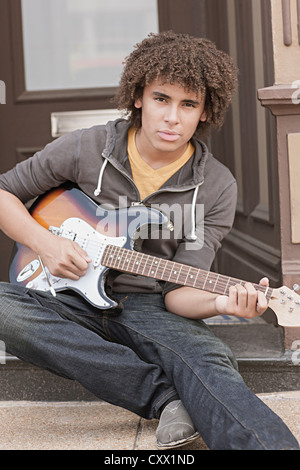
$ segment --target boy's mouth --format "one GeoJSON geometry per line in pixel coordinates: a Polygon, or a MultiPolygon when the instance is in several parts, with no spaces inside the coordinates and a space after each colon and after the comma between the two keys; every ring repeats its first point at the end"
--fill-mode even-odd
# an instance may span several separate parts
{"type": "Polygon", "coordinates": [[[159,135],[161,139],[171,142],[173,142],[179,139],[180,135],[177,133],[173,131],[167,130],[162,130],[158,132],[158,136],[159,135]]]}

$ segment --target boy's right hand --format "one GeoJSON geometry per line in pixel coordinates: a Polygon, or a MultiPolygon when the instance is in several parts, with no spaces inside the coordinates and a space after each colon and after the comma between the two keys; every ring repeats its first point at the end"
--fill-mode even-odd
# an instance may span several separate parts
{"type": "Polygon", "coordinates": [[[39,254],[44,264],[49,270],[52,275],[57,277],[68,278],[73,280],[77,280],[85,274],[91,261],[90,257],[87,254],[75,241],[53,235],[49,237],[46,244],[43,244],[43,247],[39,254]]]}

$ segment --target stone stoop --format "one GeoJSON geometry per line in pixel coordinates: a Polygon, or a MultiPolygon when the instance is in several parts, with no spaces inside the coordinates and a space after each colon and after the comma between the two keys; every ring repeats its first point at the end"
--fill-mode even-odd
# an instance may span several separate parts
{"type": "Polygon", "coordinates": [[[299,390],[300,386],[300,372],[299,361],[294,361],[294,351],[284,349],[284,335],[283,328],[267,322],[262,318],[258,317],[252,320],[242,319],[237,319],[223,316],[223,318],[216,317],[205,321],[217,336],[230,346],[238,361],[239,370],[249,388],[255,393],[267,393],[299,390]]]}

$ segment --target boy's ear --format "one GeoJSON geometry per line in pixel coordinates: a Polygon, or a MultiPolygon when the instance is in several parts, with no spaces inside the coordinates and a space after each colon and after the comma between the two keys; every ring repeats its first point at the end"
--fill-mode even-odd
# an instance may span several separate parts
{"type": "Polygon", "coordinates": [[[200,121],[203,122],[205,122],[207,119],[207,112],[208,111],[204,110],[200,117],[200,121]]]}
{"type": "Polygon", "coordinates": [[[142,106],[142,97],[138,97],[140,98],[136,98],[134,102],[134,106],[138,109],[140,109],[142,106]]]}

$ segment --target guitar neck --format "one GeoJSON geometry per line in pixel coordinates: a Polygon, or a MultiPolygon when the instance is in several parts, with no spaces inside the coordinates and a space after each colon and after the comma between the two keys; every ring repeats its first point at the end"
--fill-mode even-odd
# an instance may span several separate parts
{"type": "MultiPolygon", "coordinates": [[[[105,250],[102,259],[101,264],[109,268],[132,274],[140,275],[178,284],[223,295],[228,295],[230,287],[239,284],[243,285],[246,281],[195,268],[187,265],[155,257],[150,255],[119,247],[112,245],[108,245],[105,250]]],[[[257,284],[253,284],[256,289],[264,293],[269,301],[272,295],[272,289],[257,284]]]]}

